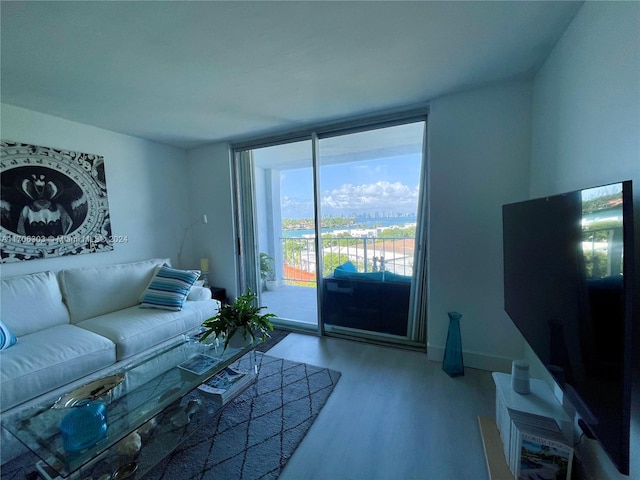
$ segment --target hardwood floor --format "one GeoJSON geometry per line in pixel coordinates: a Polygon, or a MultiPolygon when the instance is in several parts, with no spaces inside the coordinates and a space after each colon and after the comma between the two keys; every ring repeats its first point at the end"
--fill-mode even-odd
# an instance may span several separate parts
{"type": "Polygon", "coordinates": [[[495,415],[495,391],[490,372],[466,368],[464,377],[452,378],[442,371],[440,363],[427,361],[426,353],[415,352],[338,339],[318,337],[292,333],[268,351],[269,355],[339,370],[342,376],[330,398],[282,473],[280,480],[325,479],[365,479],[486,480],[488,476],[477,419],[478,415],[495,415]]]}

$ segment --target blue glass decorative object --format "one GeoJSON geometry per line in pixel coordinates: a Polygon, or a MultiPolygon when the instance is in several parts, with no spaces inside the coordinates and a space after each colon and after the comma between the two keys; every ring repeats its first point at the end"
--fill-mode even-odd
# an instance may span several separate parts
{"type": "Polygon", "coordinates": [[[72,407],[69,412],[62,418],[60,426],[64,450],[70,453],[79,452],[93,446],[100,440],[106,436],[107,429],[106,406],[104,402],[96,401],[83,401],[72,407]]]}
{"type": "Polygon", "coordinates": [[[462,347],[461,341],[460,324],[459,322],[462,316],[459,312],[448,312],[449,320],[450,320],[442,369],[452,377],[460,376],[464,375],[464,369],[462,347]]]}

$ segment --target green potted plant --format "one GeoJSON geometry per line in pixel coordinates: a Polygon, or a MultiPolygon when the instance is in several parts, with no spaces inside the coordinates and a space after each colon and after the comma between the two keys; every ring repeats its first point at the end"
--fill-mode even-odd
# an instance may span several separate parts
{"type": "Polygon", "coordinates": [[[200,340],[202,342],[213,333],[216,339],[225,335],[224,350],[231,343],[247,344],[249,341],[254,342],[256,338],[260,338],[263,342],[270,336],[269,332],[274,329],[270,319],[277,316],[272,313],[260,313],[266,306],[257,306],[257,295],[247,289],[246,293],[241,295],[231,304],[222,305],[217,314],[206,320],[202,324],[206,329],[200,340]]]}
{"type": "Polygon", "coordinates": [[[260,253],[260,273],[263,284],[266,288],[266,290],[271,291],[275,290],[277,287],[277,282],[275,278],[275,262],[274,258],[269,255],[265,253],[260,253]]]}
{"type": "Polygon", "coordinates": [[[262,252],[259,254],[260,274],[261,279],[264,283],[265,281],[273,279],[274,275],[274,259],[266,253],[262,252]]]}

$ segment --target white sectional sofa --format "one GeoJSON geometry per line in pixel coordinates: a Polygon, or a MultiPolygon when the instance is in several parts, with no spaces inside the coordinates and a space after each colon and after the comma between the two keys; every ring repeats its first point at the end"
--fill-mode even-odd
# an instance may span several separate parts
{"type": "MultiPolygon", "coordinates": [[[[175,341],[183,334],[199,325],[217,312],[220,302],[212,299],[210,289],[192,286],[187,300],[179,311],[151,308],[141,308],[141,299],[155,272],[169,259],[155,259],[146,261],[116,265],[63,270],[57,273],[45,272],[1,279],[0,319],[18,339],[16,344],[0,352],[0,414],[9,415],[36,402],[39,397],[65,391],[112,371],[167,344],[175,341]]],[[[14,437],[2,429],[2,464],[16,456],[19,451],[14,437]]]]}

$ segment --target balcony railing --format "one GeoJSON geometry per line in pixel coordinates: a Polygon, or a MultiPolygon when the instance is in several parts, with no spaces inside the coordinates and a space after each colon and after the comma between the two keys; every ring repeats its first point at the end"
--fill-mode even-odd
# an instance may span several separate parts
{"type": "Polygon", "coordinates": [[[582,246],[586,271],[586,275],[588,279],[596,279],[608,276],[623,274],[623,229],[620,227],[606,228],[592,228],[583,230],[582,246]]]}
{"type": "MultiPolygon", "coordinates": [[[[389,238],[353,237],[337,238],[323,238],[322,243],[324,276],[331,274],[336,267],[348,261],[356,265],[358,272],[388,271],[401,275],[412,276],[415,242],[414,238],[398,237],[389,238]]],[[[300,237],[286,237],[280,239],[282,244],[284,279],[286,284],[315,286],[317,258],[314,238],[300,237]]]]}

